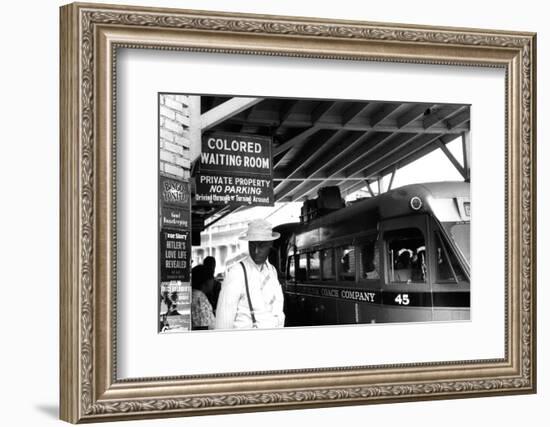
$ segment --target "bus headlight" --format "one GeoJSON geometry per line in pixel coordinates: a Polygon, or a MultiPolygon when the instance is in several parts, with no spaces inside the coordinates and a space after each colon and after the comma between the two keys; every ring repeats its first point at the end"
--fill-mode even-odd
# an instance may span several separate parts
{"type": "Polygon", "coordinates": [[[416,196],[415,196],[410,199],[410,206],[413,210],[417,211],[421,209],[423,205],[423,203],[420,197],[416,196]]]}

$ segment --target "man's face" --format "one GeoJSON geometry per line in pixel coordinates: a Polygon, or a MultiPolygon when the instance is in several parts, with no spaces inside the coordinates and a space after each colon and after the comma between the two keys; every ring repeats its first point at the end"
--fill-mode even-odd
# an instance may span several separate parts
{"type": "Polygon", "coordinates": [[[267,259],[272,245],[272,241],[249,241],[248,247],[249,249],[249,254],[256,264],[260,265],[264,263],[267,259]]]}

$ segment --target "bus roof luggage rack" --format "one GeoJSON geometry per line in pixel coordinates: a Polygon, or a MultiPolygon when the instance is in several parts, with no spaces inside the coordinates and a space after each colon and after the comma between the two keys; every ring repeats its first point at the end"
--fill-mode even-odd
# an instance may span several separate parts
{"type": "Polygon", "coordinates": [[[301,223],[307,223],[314,219],[345,207],[345,203],[341,196],[339,186],[330,186],[328,187],[323,187],[319,189],[317,198],[304,201],[301,211],[300,219],[301,223]]]}

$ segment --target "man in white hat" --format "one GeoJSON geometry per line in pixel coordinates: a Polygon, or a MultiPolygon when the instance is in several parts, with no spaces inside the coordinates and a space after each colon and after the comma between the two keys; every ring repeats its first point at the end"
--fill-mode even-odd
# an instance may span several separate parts
{"type": "Polygon", "coordinates": [[[273,232],[271,224],[267,220],[259,219],[250,222],[246,233],[240,239],[248,241],[249,255],[241,261],[231,266],[228,270],[222,286],[217,305],[215,328],[220,329],[245,328],[276,328],[284,326],[283,295],[276,269],[268,262],[268,257],[273,241],[280,237],[279,233],[273,232]]]}

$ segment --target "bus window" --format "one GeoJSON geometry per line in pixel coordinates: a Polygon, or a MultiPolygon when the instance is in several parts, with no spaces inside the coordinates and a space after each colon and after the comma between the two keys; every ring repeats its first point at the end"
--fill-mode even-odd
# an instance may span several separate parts
{"type": "Polygon", "coordinates": [[[367,241],[360,245],[361,256],[360,271],[360,277],[364,280],[379,279],[379,254],[375,245],[375,241],[367,241]]]}
{"type": "Polygon", "coordinates": [[[384,234],[384,238],[386,241],[388,257],[388,267],[389,281],[395,283],[408,283],[417,282],[424,283],[426,280],[426,259],[425,240],[421,231],[417,228],[407,228],[403,229],[389,231],[384,234]]]}
{"type": "Polygon", "coordinates": [[[467,280],[465,275],[455,255],[449,246],[444,240],[440,233],[436,233],[436,242],[437,272],[436,276],[438,282],[451,283],[455,283],[467,280]]]}
{"type": "Polygon", "coordinates": [[[340,248],[340,270],[339,276],[341,280],[351,281],[355,281],[355,272],[356,268],[355,259],[355,251],[354,246],[348,245],[340,248]]]}
{"type": "Polygon", "coordinates": [[[334,261],[334,251],[331,247],[331,249],[326,249],[321,251],[322,271],[322,280],[335,280],[336,276],[334,261]]]}
{"type": "Polygon", "coordinates": [[[470,223],[464,223],[462,224],[446,224],[446,229],[450,230],[450,234],[452,238],[462,252],[467,261],[470,262],[470,223]]]}
{"type": "Polygon", "coordinates": [[[298,269],[296,272],[296,280],[298,281],[302,281],[306,280],[307,274],[306,275],[307,269],[307,257],[305,253],[303,253],[298,255],[298,269]]]}
{"type": "Polygon", "coordinates": [[[308,254],[308,260],[309,264],[308,273],[308,279],[311,280],[320,280],[320,264],[319,251],[315,251],[308,254]]]}
{"type": "Polygon", "coordinates": [[[295,281],[295,259],[293,255],[292,255],[288,257],[287,264],[287,280],[290,281],[295,281]]]}

